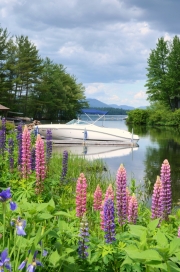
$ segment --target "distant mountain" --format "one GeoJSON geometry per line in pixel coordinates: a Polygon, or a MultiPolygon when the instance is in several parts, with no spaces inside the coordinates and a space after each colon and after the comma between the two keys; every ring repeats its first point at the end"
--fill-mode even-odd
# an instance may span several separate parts
{"type": "Polygon", "coordinates": [[[129,106],[125,105],[121,105],[119,106],[115,104],[109,104],[108,106],[110,107],[123,109],[126,110],[132,110],[136,108],[129,106]]]}
{"type": "MultiPolygon", "coordinates": [[[[87,101],[89,104],[90,108],[117,108],[127,110],[132,110],[136,108],[134,107],[133,107],[125,105],[108,104],[106,104],[96,99],[88,98],[87,97],[87,101]]],[[[142,109],[144,109],[147,107],[142,107],[144,106],[138,108],[142,109]]]]}

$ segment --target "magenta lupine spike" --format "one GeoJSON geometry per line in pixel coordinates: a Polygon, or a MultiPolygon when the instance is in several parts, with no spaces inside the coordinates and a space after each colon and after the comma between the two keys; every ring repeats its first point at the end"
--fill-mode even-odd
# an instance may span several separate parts
{"type": "Polygon", "coordinates": [[[117,211],[118,221],[121,226],[126,223],[125,222],[127,217],[127,203],[126,190],[127,182],[126,171],[123,165],[124,164],[121,164],[117,172],[116,179],[116,205],[117,211]]]}
{"type": "Polygon", "coordinates": [[[31,172],[31,153],[30,144],[31,146],[30,132],[28,130],[27,126],[25,125],[22,135],[22,165],[21,169],[23,178],[27,179],[31,172]]]}
{"type": "Polygon", "coordinates": [[[169,216],[171,212],[172,203],[171,194],[172,196],[171,189],[171,175],[170,173],[171,171],[169,163],[167,159],[165,159],[162,165],[161,170],[160,178],[162,183],[163,189],[163,218],[166,220],[168,220],[168,216],[169,216]]]}
{"type": "Polygon", "coordinates": [[[46,171],[45,156],[44,145],[44,141],[42,140],[40,135],[38,133],[35,146],[36,151],[35,152],[35,159],[36,179],[36,190],[35,188],[36,194],[39,194],[43,192],[44,185],[43,184],[44,180],[46,176],[46,171]]]}
{"type": "Polygon", "coordinates": [[[94,193],[94,199],[93,206],[94,210],[98,211],[96,210],[101,210],[102,198],[102,191],[99,185],[100,184],[98,184],[94,193]]]}
{"type": "Polygon", "coordinates": [[[76,216],[81,218],[86,211],[86,206],[87,190],[87,182],[85,177],[83,173],[81,173],[77,181],[76,188],[76,216]]]}
{"type": "Polygon", "coordinates": [[[110,184],[107,189],[106,191],[104,200],[102,202],[100,209],[100,216],[101,222],[100,220],[101,229],[104,230],[104,204],[108,199],[112,199],[113,202],[114,200],[114,194],[112,186],[112,184],[110,184]]]}
{"type": "Polygon", "coordinates": [[[178,238],[180,238],[180,225],[178,228],[178,238]]]}
{"type": "Polygon", "coordinates": [[[162,198],[163,194],[163,190],[162,183],[159,176],[157,176],[156,183],[155,181],[153,192],[152,198],[151,213],[152,213],[151,218],[154,219],[162,217],[163,213],[163,200],[162,198]]]}
{"type": "Polygon", "coordinates": [[[130,200],[129,206],[128,209],[128,222],[134,224],[136,224],[138,213],[138,203],[135,195],[133,194],[130,200]]]}
{"type": "Polygon", "coordinates": [[[131,195],[128,187],[126,187],[126,214],[128,217],[128,208],[131,197],[131,195]]]}

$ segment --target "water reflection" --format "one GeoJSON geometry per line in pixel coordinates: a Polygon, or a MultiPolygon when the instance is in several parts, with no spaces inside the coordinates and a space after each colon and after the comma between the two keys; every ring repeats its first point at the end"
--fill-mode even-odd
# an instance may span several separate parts
{"type": "Polygon", "coordinates": [[[75,155],[81,156],[89,160],[99,159],[112,158],[124,156],[131,154],[139,149],[137,148],[139,147],[126,147],[110,145],[109,146],[95,145],[81,145],[83,144],[77,145],[66,146],[62,145],[54,144],[53,147],[53,152],[59,153],[63,153],[64,150],[66,150],[71,153],[75,155]]]}

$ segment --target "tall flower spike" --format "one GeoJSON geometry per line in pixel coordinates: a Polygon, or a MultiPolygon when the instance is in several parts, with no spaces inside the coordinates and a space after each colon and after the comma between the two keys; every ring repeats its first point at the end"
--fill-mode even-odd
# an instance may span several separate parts
{"type": "Polygon", "coordinates": [[[114,192],[112,187],[112,183],[111,185],[110,183],[106,191],[105,196],[105,200],[104,198],[105,201],[110,198],[113,200],[114,200],[114,192]]]}
{"type": "Polygon", "coordinates": [[[35,144],[36,152],[35,150],[36,156],[35,154],[36,168],[36,194],[39,194],[43,192],[44,185],[43,184],[46,174],[45,163],[45,159],[44,144],[43,140],[42,140],[40,135],[38,134],[36,141],[36,146],[35,144]]]}
{"type": "Polygon", "coordinates": [[[126,187],[126,214],[128,217],[128,210],[129,204],[131,197],[131,195],[128,187],[126,187]]]}
{"type": "Polygon", "coordinates": [[[6,120],[4,117],[1,122],[2,122],[2,129],[0,131],[0,152],[3,156],[4,155],[6,140],[6,120]]]}
{"type": "Polygon", "coordinates": [[[94,193],[94,197],[93,206],[94,210],[101,210],[102,200],[102,191],[99,185],[100,184],[98,184],[94,193]]]}
{"type": "Polygon", "coordinates": [[[136,224],[138,212],[138,203],[135,195],[133,194],[130,200],[129,206],[128,209],[128,222],[134,224],[136,224]]]}
{"type": "Polygon", "coordinates": [[[162,200],[163,194],[163,190],[162,183],[159,176],[157,176],[156,183],[155,181],[153,192],[152,198],[151,213],[152,213],[151,218],[154,219],[162,217],[163,213],[163,198],[162,200]]]}
{"type": "Polygon", "coordinates": [[[88,246],[87,244],[89,241],[88,236],[89,238],[89,231],[87,219],[85,214],[83,214],[82,220],[80,224],[80,235],[78,251],[80,257],[84,259],[88,257],[88,253],[87,250],[88,246]]]}
{"type": "Polygon", "coordinates": [[[169,220],[168,219],[169,214],[170,216],[172,203],[171,194],[172,196],[171,189],[171,176],[170,172],[171,172],[169,163],[167,159],[165,159],[162,165],[161,170],[160,178],[162,183],[163,189],[163,217],[165,220],[169,220]]]}
{"type": "Polygon", "coordinates": [[[83,173],[81,173],[77,181],[76,188],[76,216],[81,218],[86,211],[86,206],[87,190],[87,182],[85,177],[83,173]]]}
{"type": "Polygon", "coordinates": [[[8,145],[9,159],[9,165],[10,171],[13,171],[14,167],[14,142],[12,138],[11,137],[8,141],[8,145]]]}
{"type": "Polygon", "coordinates": [[[46,142],[46,162],[48,165],[52,156],[52,131],[48,129],[47,131],[46,142]]]}
{"type": "Polygon", "coordinates": [[[101,223],[100,221],[101,229],[104,230],[104,204],[106,201],[107,200],[110,198],[111,199],[114,201],[114,194],[112,186],[112,184],[110,184],[107,189],[105,195],[104,202],[103,200],[100,208],[100,215],[101,223]]]}
{"type": "Polygon", "coordinates": [[[106,243],[113,243],[111,242],[115,241],[115,224],[114,220],[115,216],[114,211],[114,203],[112,199],[110,197],[109,199],[105,201],[104,206],[104,223],[105,239],[106,243]]]}
{"type": "Polygon", "coordinates": [[[127,201],[126,190],[127,182],[126,171],[123,165],[121,164],[117,172],[116,179],[116,205],[117,209],[118,221],[121,226],[126,223],[125,222],[127,217],[127,201]]]}
{"type": "Polygon", "coordinates": [[[63,181],[67,174],[68,159],[68,152],[65,150],[63,153],[62,169],[61,177],[61,181],[63,181]]]}
{"type": "Polygon", "coordinates": [[[36,152],[35,147],[32,147],[31,152],[31,170],[34,171],[35,169],[35,168],[36,160],[35,162],[36,152]]]}
{"type": "Polygon", "coordinates": [[[22,161],[22,123],[20,123],[17,128],[17,135],[16,137],[18,145],[18,165],[20,165],[21,167],[22,161]]]}
{"type": "Polygon", "coordinates": [[[30,144],[31,146],[30,132],[28,130],[27,126],[25,125],[22,135],[22,174],[23,178],[27,179],[29,176],[31,172],[31,153],[30,144]]]}

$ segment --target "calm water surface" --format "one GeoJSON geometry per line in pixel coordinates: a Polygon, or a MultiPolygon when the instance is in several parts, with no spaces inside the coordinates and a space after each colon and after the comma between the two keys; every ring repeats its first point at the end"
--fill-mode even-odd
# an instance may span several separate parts
{"type": "MultiPolygon", "coordinates": [[[[148,184],[148,180],[152,183],[151,190],[153,185],[156,180],[157,175],[160,175],[160,169],[162,164],[165,159],[169,161],[171,168],[172,189],[173,201],[176,202],[180,199],[180,132],[174,128],[151,128],[141,127],[137,127],[133,127],[134,134],[138,134],[140,138],[139,143],[139,147],[134,149],[129,148],[123,150],[118,147],[98,147],[101,149],[96,148],[96,157],[95,155],[95,151],[88,147],[87,148],[83,147],[80,149],[73,147],[62,147],[61,149],[57,146],[54,151],[64,152],[65,149],[75,154],[80,154],[87,158],[93,154],[95,158],[101,158],[104,162],[109,170],[112,177],[115,179],[117,170],[122,162],[127,172],[128,182],[133,178],[136,180],[137,184],[148,184]]],[[[102,124],[106,127],[113,127],[132,131],[132,127],[128,127],[122,117],[123,116],[109,116],[102,124]]],[[[102,125],[101,121],[99,121],[98,125],[102,125]]]]}

